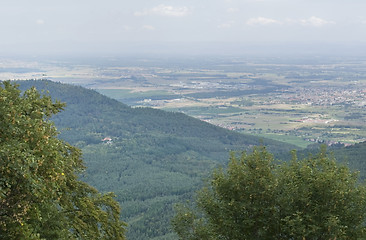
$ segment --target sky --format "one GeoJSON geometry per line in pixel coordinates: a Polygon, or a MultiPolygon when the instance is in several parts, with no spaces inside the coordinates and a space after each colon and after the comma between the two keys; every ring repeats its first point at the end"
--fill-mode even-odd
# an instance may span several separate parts
{"type": "Polygon", "coordinates": [[[340,46],[345,50],[366,44],[366,0],[360,0],[171,0],[64,0],[60,1],[42,0],[0,0],[0,54],[14,54],[25,53],[36,54],[107,53],[135,53],[167,51],[178,52],[198,52],[203,51],[230,52],[252,48],[269,50],[274,46],[280,46],[284,49],[295,50],[300,46],[317,51],[310,46],[317,46],[320,50],[328,47],[330,52],[340,46]]]}

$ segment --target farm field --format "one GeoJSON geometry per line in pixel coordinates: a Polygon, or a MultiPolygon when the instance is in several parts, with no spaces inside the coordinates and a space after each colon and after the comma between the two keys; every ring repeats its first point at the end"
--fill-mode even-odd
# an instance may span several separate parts
{"type": "Polygon", "coordinates": [[[366,59],[356,58],[338,58],[334,57],[322,58],[300,58],[292,57],[282,58],[216,57],[200,58],[179,58],[181,59],[149,58],[83,60],[55,64],[51,61],[35,62],[4,61],[0,74],[0,79],[18,79],[45,78],[61,82],[72,83],[94,89],[101,93],[135,107],[150,107],[181,112],[186,114],[225,128],[288,142],[304,147],[315,142],[354,144],[366,140],[366,59]]]}
{"type": "Polygon", "coordinates": [[[193,66],[184,68],[171,67],[163,68],[143,68],[133,76],[140,81],[127,82],[130,86],[123,88],[120,81],[116,87],[96,85],[95,89],[104,94],[137,107],[150,107],[173,111],[179,111],[219,126],[234,130],[288,142],[304,147],[315,142],[354,144],[366,140],[366,130],[365,126],[366,116],[366,62],[361,59],[315,59],[288,59],[280,63],[273,59],[247,60],[237,60],[223,63],[219,61],[208,62],[198,68],[193,66]]]}

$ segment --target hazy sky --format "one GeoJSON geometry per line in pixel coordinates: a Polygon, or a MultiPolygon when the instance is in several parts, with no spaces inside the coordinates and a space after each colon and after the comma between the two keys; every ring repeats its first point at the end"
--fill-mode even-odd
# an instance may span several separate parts
{"type": "Polygon", "coordinates": [[[100,52],[118,52],[140,50],[143,45],[144,48],[177,44],[197,46],[202,46],[219,43],[228,47],[236,45],[297,44],[311,43],[352,45],[359,44],[366,44],[366,0],[360,0],[62,0],[58,1],[46,0],[0,0],[0,25],[1,29],[0,48],[0,53],[9,53],[22,51],[31,53],[58,52],[79,52],[83,51],[100,52]]]}

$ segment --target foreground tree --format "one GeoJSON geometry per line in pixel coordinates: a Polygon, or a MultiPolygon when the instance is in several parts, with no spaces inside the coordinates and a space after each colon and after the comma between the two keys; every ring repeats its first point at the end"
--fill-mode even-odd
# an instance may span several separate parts
{"type": "Polygon", "coordinates": [[[79,180],[77,176],[84,168],[79,150],[57,138],[57,131],[49,118],[64,108],[64,104],[57,102],[53,102],[49,96],[42,96],[34,87],[21,94],[16,85],[7,81],[0,84],[0,239],[29,239],[33,240],[40,239],[124,239],[125,229],[125,223],[120,220],[120,209],[112,194],[102,194],[87,184],[79,180]]]}
{"type": "Polygon", "coordinates": [[[347,167],[338,165],[335,160],[327,156],[324,148],[317,156],[298,161],[295,154],[292,161],[275,166],[272,155],[268,153],[264,147],[254,148],[253,153],[248,155],[244,153],[239,160],[233,154],[226,170],[220,169],[216,170],[205,187],[199,191],[194,207],[180,205],[177,209],[177,213],[173,221],[173,226],[180,239],[289,239],[310,240],[337,239],[366,239],[366,233],[365,223],[366,217],[366,186],[358,182],[358,175],[350,171],[347,167]]]}

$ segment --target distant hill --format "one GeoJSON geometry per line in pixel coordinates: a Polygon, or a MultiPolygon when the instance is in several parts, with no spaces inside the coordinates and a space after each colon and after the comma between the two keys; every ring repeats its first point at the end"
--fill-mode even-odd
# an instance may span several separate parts
{"type": "MultiPolygon", "coordinates": [[[[366,180],[366,142],[361,142],[354,145],[349,146],[345,147],[344,145],[340,144],[331,146],[327,148],[327,152],[332,156],[339,162],[348,166],[351,170],[355,171],[359,171],[360,180],[366,180]]],[[[308,148],[297,151],[297,155],[299,159],[307,157],[310,155],[315,155],[319,152],[320,144],[309,145],[308,148]]],[[[287,161],[291,159],[291,155],[287,154],[282,156],[281,160],[287,161]]]]}
{"type": "Polygon", "coordinates": [[[362,142],[351,146],[338,148],[330,148],[329,151],[333,153],[336,159],[340,162],[342,162],[348,165],[351,169],[356,170],[360,172],[360,177],[363,181],[364,180],[366,179],[366,142],[362,142]]]}
{"type": "Polygon", "coordinates": [[[44,80],[18,81],[23,90],[34,86],[39,90],[48,91],[53,98],[67,104],[65,110],[52,118],[60,133],[60,138],[82,149],[85,162],[88,167],[83,179],[103,192],[112,191],[117,194],[117,200],[121,203],[123,219],[129,223],[128,239],[176,239],[170,228],[170,218],[173,213],[173,205],[178,202],[191,197],[193,192],[199,187],[203,179],[215,165],[226,164],[231,150],[248,150],[254,145],[265,144],[272,153],[278,156],[285,154],[296,147],[288,144],[238,133],[221,128],[180,113],[167,112],[150,108],[133,108],[86,88],[44,80]]]}

